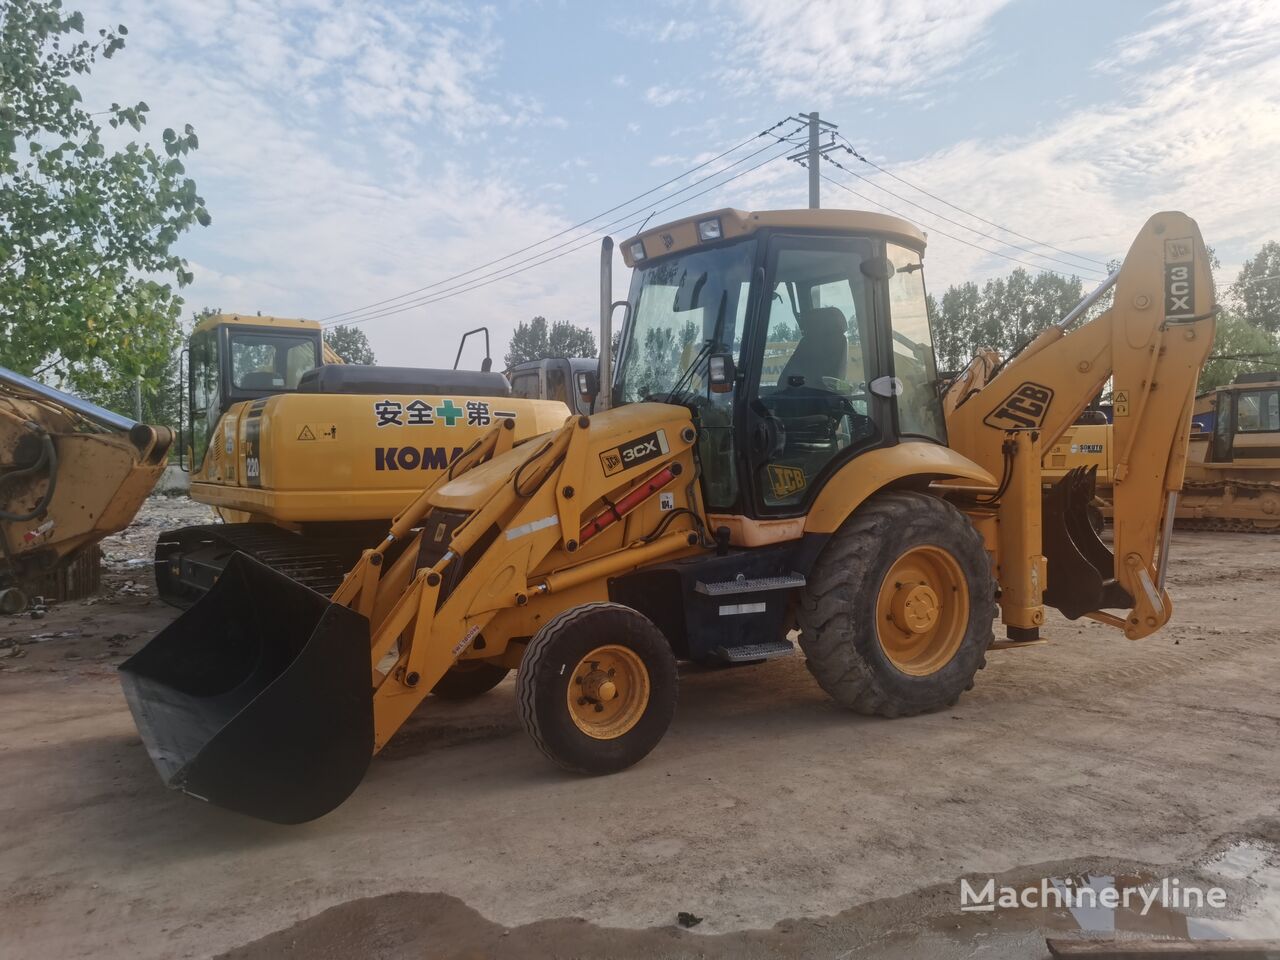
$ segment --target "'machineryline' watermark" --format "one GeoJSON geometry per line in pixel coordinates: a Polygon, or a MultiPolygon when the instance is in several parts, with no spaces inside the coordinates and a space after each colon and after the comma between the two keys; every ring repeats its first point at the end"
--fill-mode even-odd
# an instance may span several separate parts
{"type": "Polygon", "coordinates": [[[1165,879],[1156,884],[1119,887],[1106,883],[1097,886],[1076,884],[1070,878],[1058,880],[1044,878],[1036,885],[1016,887],[996,885],[994,878],[975,888],[967,879],[960,879],[960,910],[975,912],[991,912],[997,908],[1008,909],[1026,908],[1031,909],[1119,909],[1135,912],[1145,917],[1150,909],[1158,904],[1165,909],[1180,911],[1208,908],[1221,909],[1226,906],[1227,892],[1221,887],[1204,888],[1182,884],[1176,879],[1165,879]]]}

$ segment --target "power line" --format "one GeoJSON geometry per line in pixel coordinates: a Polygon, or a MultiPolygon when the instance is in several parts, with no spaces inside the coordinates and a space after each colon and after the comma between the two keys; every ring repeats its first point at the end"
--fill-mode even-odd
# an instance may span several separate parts
{"type": "Polygon", "coordinates": [[[1250,278],[1246,280],[1237,280],[1231,283],[1221,285],[1223,289],[1231,289],[1240,286],[1249,286],[1253,284],[1280,279],[1280,274],[1255,278],[1250,278]]]}
{"type": "Polygon", "coordinates": [[[973,218],[1019,238],[1056,251],[1079,260],[1083,260],[1104,267],[1108,266],[1105,262],[1074,253],[1052,244],[1018,232],[957,205],[897,175],[891,171],[861,155],[847,138],[841,134],[837,134],[845,143],[846,149],[853,157],[895,180],[929,197],[973,218]]]}
{"type": "Polygon", "coordinates": [[[1100,279],[1095,268],[1087,268],[1031,249],[1002,239],[967,225],[900,195],[849,168],[827,155],[823,155],[822,158],[845,172],[900,200],[954,225],[1001,244],[1021,251],[1030,255],[1040,257],[1066,266],[1082,274],[1087,270],[1096,279],[1100,279]]]}
{"type": "MultiPolygon", "coordinates": [[[[498,268],[406,302],[394,304],[380,308],[367,308],[358,315],[338,321],[330,320],[327,326],[348,325],[358,321],[403,312],[401,308],[408,309],[434,302],[442,295],[476,289],[472,284],[491,278],[501,279],[524,271],[520,270],[508,273],[512,267],[518,267],[558,250],[568,247],[564,252],[569,253],[581,246],[572,246],[582,240],[592,243],[595,237],[602,235],[638,214],[640,210],[633,211],[571,239],[498,268]]],[[[666,195],[662,200],[669,200],[699,185],[723,175],[727,171],[768,150],[775,145],[768,144],[719,170],[666,195]]],[[[718,184],[685,198],[679,202],[649,213],[645,220],[662,210],[670,209],[716,188],[718,184]]],[[[642,221],[633,221],[624,229],[629,229],[642,221]]],[[[764,165],[762,163],[748,169],[745,173],[764,165]]],[[[548,262],[559,257],[551,257],[539,262],[548,262]]],[[[723,182],[731,182],[736,176],[723,182]]]]}
{"type": "Polygon", "coordinates": [[[790,118],[784,118],[765,130],[743,141],[715,156],[692,167],[654,187],[582,221],[526,246],[463,272],[442,279],[399,295],[323,317],[321,321],[330,321],[362,313],[371,309],[411,297],[510,259],[549,242],[648,196],[724,158],[787,123],[790,118]]]}
{"type": "MultiPolygon", "coordinates": [[[[989,248],[946,232],[935,227],[930,227],[931,231],[989,254],[1022,264],[1038,271],[1050,273],[1069,279],[1066,274],[989,248]]],[[[885,204],[859,193],[846,185],[823,174],[822,178],[841,189],[867,202],[883,208],[898,216],[904,216],[885,204]]]]}
{"type": "MultiPolygon", "coordinates": [[[[349,327],[368,321],[398,314],[417,307],[428,306],[476,290],[551,262],[594,244],[598,235],[606,231],[602,227],[586,237],[585,241],[554,253],[547,251],[528,259],[536,262],[519,261],[525,265],[514,264],[497,272],[501,275],[485,279],[478,278],[410,303],[394,305],[372,314],[344,322],[349,327]]],[[[655,214],[664,212],[683,205],[698,197],[718,189],[783,157],[786,150],[774,154],[736,174],[699,192],[683,198],[669,205],[650,212],[643,218],[632,220],[627,228],[639,226],[655,214]]]]}

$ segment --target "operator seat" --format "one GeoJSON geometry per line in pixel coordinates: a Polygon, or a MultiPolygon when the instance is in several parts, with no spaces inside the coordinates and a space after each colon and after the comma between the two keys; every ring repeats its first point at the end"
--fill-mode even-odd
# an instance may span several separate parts
{"type": "Polygon", "coordinates": [[[801,337],[795,351],[785,364],[779,380],[779,389],[785,389],[792,386],[792,377],[803,377],[803,386],[815,389],[824,389],[823,377],[847,380],[848,359],[847,324],[842,311],[835,307],[820,307],[801,313],[798,319],[801,337]]]}

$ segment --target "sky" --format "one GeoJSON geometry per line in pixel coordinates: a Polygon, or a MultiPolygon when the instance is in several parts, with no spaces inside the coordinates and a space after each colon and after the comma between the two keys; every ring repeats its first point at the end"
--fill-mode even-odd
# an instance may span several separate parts
{"type": "MultiPolygon", "coordinates": [[[[145,100],[151,108],[150,140],[168,126],[194,125],[201,146],[186,162],[214,220],[178,242],[197,279],[184,292],[188,308],[360,321],[381,363],[451,367],[461,331],[484,324],[492,329],[498,363],[515,324],[537,315],[597,327],[600,235],[623,240],[650,213],[650,226],[713,208],[772,209],[807,205],[807,174],[772,137],[750,139],[789,115],[817,110],[867,162],[832,153],[850,172],[826,164],[822,205],[896,212],[928,232],[926,273],[931,290],[1006,273],[1020,264],[1096,279],[1107,260],[1121,257],[1149,214],[1172,207],[1190,213],[1221,260],[1223,283],[1268,239],[1280,239],[1280,3],[1275,0],[1078,0],[1069,4],[1039,0],[653,0],[644,4],[556,2],[458,3],[439,0],[66,0],[85,13],[87,29],[125,23],[128,45],[80,85],[88,108],[145,100]]],[[[626,268],[615,260],[615,294],[625,296],[626,268]]],[[[462,363],[478,366],[479,349],[471,348],[462,363]]]]}

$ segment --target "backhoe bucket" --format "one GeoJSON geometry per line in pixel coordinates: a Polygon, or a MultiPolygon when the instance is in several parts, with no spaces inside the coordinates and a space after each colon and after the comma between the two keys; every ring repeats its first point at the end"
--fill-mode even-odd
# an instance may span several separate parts
{"type": "Polygon", "coordinates": [[[240,552],[232,558],[210,591],[120,667],[123,688],[143,742],[166,785],[203,800],[262,819],[288,824],[305,822],[327,813],[347,798],[364,776],[374,749],[368,621],[363,617],[240,552]]]}
{"type": "Polygon", "coordinates": [[[1108,608],[1129,609],[1134,600],[1115,579],[1113,554],[1101,540],[1089,519],[1089,507],[1095,496],[1097,466],[1088,469],[1081,467],[1070,470],[1044,494],[1042,514],[1043,527],[1042,542],[1048,565],[1048,582],[1043,596],[1045,603],[1056,608],[1069,619],[1076,619],[1088,613],[1108,608]]]}

